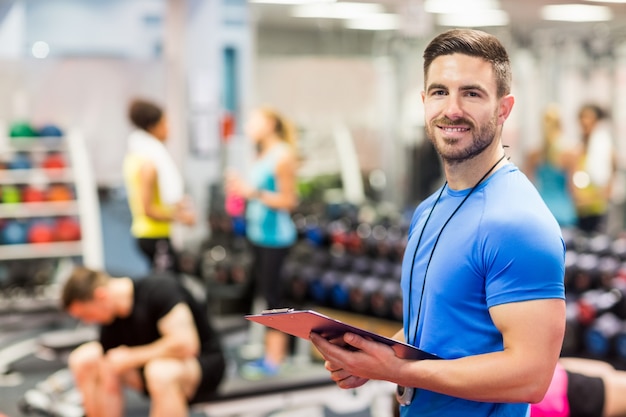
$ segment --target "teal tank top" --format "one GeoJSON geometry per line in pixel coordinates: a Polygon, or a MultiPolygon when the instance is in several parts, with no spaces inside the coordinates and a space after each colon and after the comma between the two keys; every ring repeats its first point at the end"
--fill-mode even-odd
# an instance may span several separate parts
{"type": "Polygon", "coordinates": [[[535,185],[544,201],[558,222],[561,227],[571,227],[576,225],[577,221],[577,217],[574,203],[568,189],[567,177],[564,171],[548,163],[543,163],[537,169],[535,175],[535,185]]]}
{"type": "MultiPolygon", "coordinates": [[[[288,247],[295,243],[297,236],[296,228],[289,212],[285,210],[276,210],[255,199],[250,199],[247,204],[246,211],[246,231],[248,239],[256,245],[267,247],[288,247]]],[[[250,172],[249,180],[252,186],[261,191],[276,192],[278,188],[276,173],[277,163],[287,150],[286,145],[277,145],[261,158],[255,161],[250,172]]]]}

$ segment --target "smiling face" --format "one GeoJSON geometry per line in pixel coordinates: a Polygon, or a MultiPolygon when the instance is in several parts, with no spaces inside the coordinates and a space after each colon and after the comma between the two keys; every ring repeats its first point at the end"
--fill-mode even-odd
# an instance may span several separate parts
{"type": "Polygon", "coordinates": [[[425,90],[422,94],[425,111],[426,133],[445,162],[452,163],[459,163],[475,157],[497,142],[496,138],[513,105],[513,98],[509,95],[501,98],[497,98],[497,87],[492,64],[480,58],[458,53],[443,55],[433,60],[426,75],[425,90]]]}

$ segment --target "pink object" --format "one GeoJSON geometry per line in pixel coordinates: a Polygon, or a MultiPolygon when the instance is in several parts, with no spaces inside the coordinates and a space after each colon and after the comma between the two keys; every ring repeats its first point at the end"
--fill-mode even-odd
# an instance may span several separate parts
{"type": "Polygon", "coordinates": [[[544,399],[540,402],[535,404],[531,404],[531,417],[569,417],[570,413],[569,401],[567,397],[568,379],[565,369],[558,362],[552,379],[552,380],[544,399]]]}
{"type": "Polygon", "coordinates": [[[245,199],[239,195],[231,194],[227,194],[225,198],[225,210],[228,215],[232,217],[242,217],[245,212],[245,199]]]}

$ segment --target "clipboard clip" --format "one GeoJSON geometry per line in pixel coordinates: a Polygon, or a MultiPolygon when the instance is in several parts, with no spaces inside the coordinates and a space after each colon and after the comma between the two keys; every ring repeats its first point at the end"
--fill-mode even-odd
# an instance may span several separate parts
{"type": "Polygon", "coordinates": [[[287,313],[295,311],[293,308],[278,308],[276,309],[271,309],[263,310],[260,315],[282,314],[287,313]]]}

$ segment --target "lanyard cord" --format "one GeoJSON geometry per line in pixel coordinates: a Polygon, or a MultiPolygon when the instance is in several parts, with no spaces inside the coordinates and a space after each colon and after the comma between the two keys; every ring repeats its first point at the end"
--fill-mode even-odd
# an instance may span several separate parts
{"type": "MultiPolygon", "coordinates": [[[[422,303],[425,289],[427,273],[436,247],[440,237],[442,234],[444,229],[453,217],[460,209],[470,196],[485,179],[506,156],[507,155],[503,155],[483,176],[471,189],[469,192],[448,218],[440,229],[433,246],[425,269],[423,283],[420,296],[418,311],[413,338],[411,345],[415,345],[421,313],[422,303]]],[[[408,316],[409,321],[411,316],[413,274],[415,261],[421,241],[423,235],[428,222],[447,185],[447,180],[443,186],[425,221],[424,225],[420,233],[416,247],[416,248],[413,254],[409,279],[409,285],[408,316]]]]}

